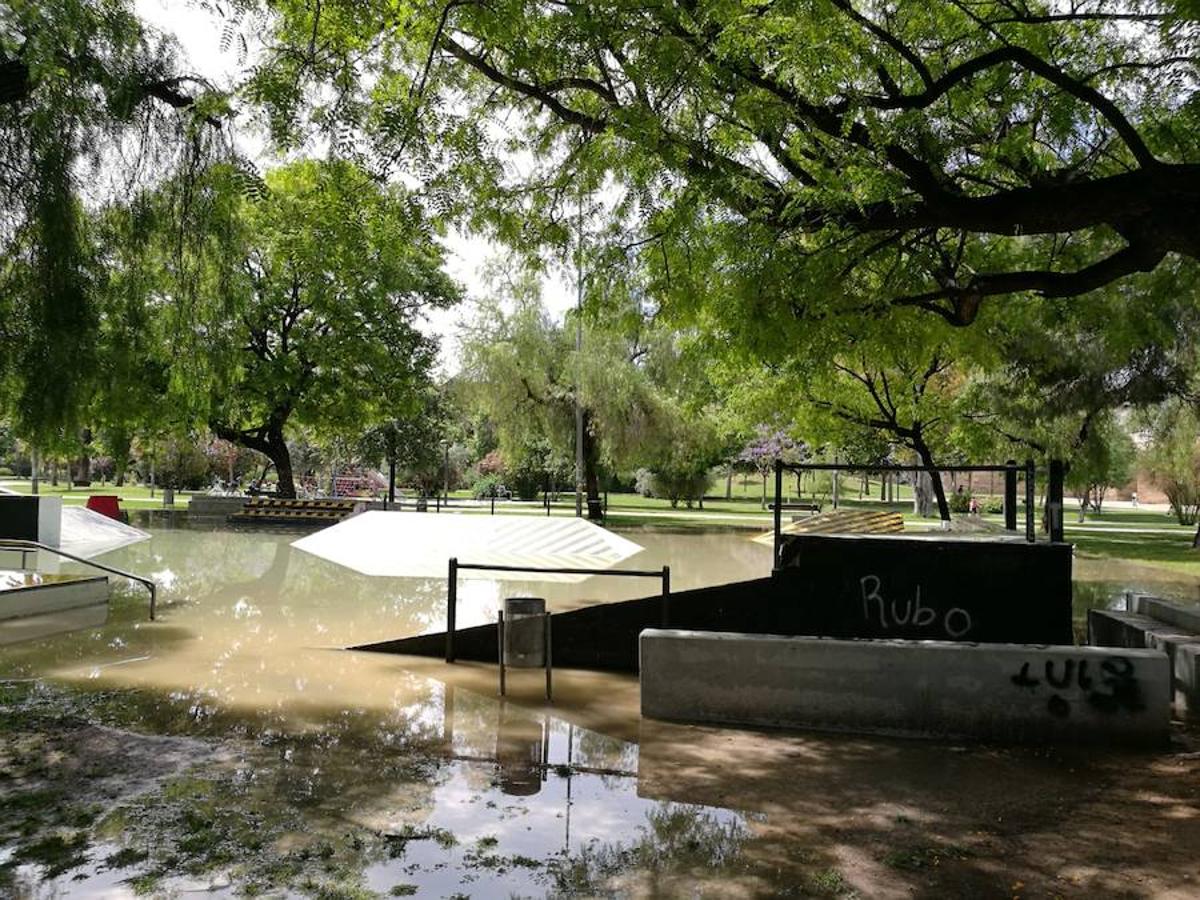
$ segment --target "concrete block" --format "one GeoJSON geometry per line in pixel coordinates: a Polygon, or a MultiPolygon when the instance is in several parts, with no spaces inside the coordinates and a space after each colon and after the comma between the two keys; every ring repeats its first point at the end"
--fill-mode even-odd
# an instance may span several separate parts
{"type": "Polygon", "coordinates": [[[1136,603],[1139,613],[1102,610],[1089,610],[1089,633],[1092,643],[1112,647],[1139,647],[1164,651],[1168,658],[1172,674],[1172,692],[1182,693],[1189,715],[1200,713],[1200,666],[1196,663],[1200,651],[1200,634],[1186,626],[1194,623],[1200,627],[1200,619],[1192,610],[1181,608],[1154,598],[1138,597],[1136,603]]]}
{"type": "Polygon", "coordinates": [[[777,727],[799,727],[1024,741],[1112,742],[1153,746],[1167,740],[1170,711],[1170,672],[1166,654],[1153,650],[1086,647],[908,641],[848,641],[819,638],[650,629],[640,635],[642,712],[644,716],[679,721],[777,727]]]}
{"type": "Polygon", "coordinates": [[[1136,612],[1141,615],[1192,633],[1200,640],[1200,608],[1191,608],[1182,606],[1157,598],[1146,596],[1138,596],[1135,601],[1136,605],[1136,612]]]}
{"type": "Polygon", "coordinates": [[[0,621],[19,617],[45,614],[82,607],[107,603],[109,593],[107,576],[66,577],[33,573],[4,573],[0,583],[0,621]]]}
{"type": "Polygon", "coordinates": [[[1131,612],[1112,610],[1090,609],[1088,613],[1088,640],[1090,645],[1106,647],[1146,648],[1145,632],[1158,624],[1148,617],[1131,612]]]}

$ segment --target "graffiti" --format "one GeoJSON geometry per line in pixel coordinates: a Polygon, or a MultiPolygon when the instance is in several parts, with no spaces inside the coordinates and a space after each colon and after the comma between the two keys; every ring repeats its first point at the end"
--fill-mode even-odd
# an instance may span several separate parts
{"type": "Polygon", "coordinates": [[[865,575],[860,580],[864,619],[871,621],[877,618],[882,629],[903,628],[907,626],[926,628],[940,622],[941,631],[951,640],[957,640],[968,634],[974,625],[968,612],[960,607],[952,607],[943,614],[933,608],[922,604],[920,586],[916,587],[913,599],[899,604],[896,599],[886,600],[880,591],[882,584],[880,577],[875,575],[865,575]]]}
{"type": "Polygon", "coordinates": [[[1043,684],[1053,691],[1047,701],[1047,711],[1058,719],[1070,716],[1071,704],[1060,692],[1067,693],[1073,686],[1078,688],[1089,707],[1102,714],[1113,714],[1121,711],[1138,712],[1145,708],[1134,664],[1128,657],[1116,656],[1101,660],[1095,677],[1089,673],[1089,659],[1044,660],[1040,678],[1030,674],[1032,663],[1024,662],[1017,673],[1009,679],[1016,686],[1036,693],[1043,684]]]}

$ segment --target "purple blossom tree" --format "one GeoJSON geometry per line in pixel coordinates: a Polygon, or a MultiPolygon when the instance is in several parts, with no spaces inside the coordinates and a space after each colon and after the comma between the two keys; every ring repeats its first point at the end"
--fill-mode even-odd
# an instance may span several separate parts
{"type": "Polygon", "coordinates": [[[799,463],[808,458],[808,447],[802,442],[796,441],[780,428],[760,422],[755,428],[755,436],[745,446],[737,457],[737,461],[751,465],[762,479],[762,491],[761,508],[767,508],[767,477],[774,469],[775,460],[779,459],[786,463],[799,463]]]}

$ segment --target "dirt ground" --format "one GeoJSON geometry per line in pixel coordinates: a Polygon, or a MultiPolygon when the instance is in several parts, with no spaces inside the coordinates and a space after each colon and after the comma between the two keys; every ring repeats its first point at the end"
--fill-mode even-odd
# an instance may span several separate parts
{"type": "MultiPolygon", "coordinates": [[[[663,811],[665,824],[634,841],[631,826],[615,820],[607,849],[564,866],[550,857],[525,864],[560,867],[535,890],[509,890],[500,896],[761,897],[1200,897],[1200,732],[1177,726],[1170,746],[1159,752],[993,746],[848,735],[697,727],[642,720],[637,714],[637,681],[631,678],[559,672],[553,706],[529,691],[515,690],[512,706],[520,715],[566,717],[577,727],[636,744],[634,792],[663,811]],[[713,809],[737,811],[737,833],[712,826],[713,809]]],[[[62,895],[110,896],[90,880],[104,876],[93,849],[103,846],[108,868],[131,865],[124,883],[151,897],[179,893],[170,872],[186,869],[193,878],[185,890],[356,898],[372,895],[361,875],[388,847],[442,832],[427,827],[395,836],[351,828],[367,809],[382,821],[398,797],[409,803],[446,765],[436,726],[422,743],[381,742],[369,720],[362,737],[315,728],[291,735],[240,718],[233,727],[210,723],[203,738],[140,733],[96,723],[125,701],[114,692],[98,707],[62,699],[0,708],[0,844],[0,882],[16,896],[42,896],[51,876],[62,895]],[[167,835],[158,845],[139,829],[139,816],[167,835]],[[241,850],[257,833],[272,837],[247,856],[241,850]]],[[[452,679],[459,694],[460,720],[468,696],[484,710],[496,702],[488,669],[397,660],[396,664],[452,679]]],[[[495,766],[485,760],[471,765],[481,813],[497,799],[495,766]]],[[[499,857],[472,851],[440,866],[495,870],[499,857]]],[[[464,890],[417,895],[495,897],[486,889],[471,890],[469,872],[464,890]]],[[[577,821],[606,813],[577,799],[577,821]]],[[[414,804],[419,824],[430,808],[423,798],[414,804]]]]}

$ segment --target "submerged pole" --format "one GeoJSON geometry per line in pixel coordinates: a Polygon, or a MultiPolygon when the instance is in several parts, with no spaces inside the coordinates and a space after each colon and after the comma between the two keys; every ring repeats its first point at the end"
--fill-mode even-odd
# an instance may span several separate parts
{"type": "Polygon", "coordinates": [[[446,652],[446,662],[452,664],[455,660],[455,640],[457,596],[458,564],[457,558],[450,558],[448,566],[446,652]]]}

